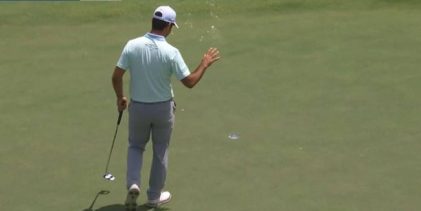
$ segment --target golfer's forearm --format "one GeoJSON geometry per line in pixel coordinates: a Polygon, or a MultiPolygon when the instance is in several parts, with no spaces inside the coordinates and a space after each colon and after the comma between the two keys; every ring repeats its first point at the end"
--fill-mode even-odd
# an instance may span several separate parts
{"type": "Polygon", "coordinates": [[[120,68],[117,66],[116,66],[112,75],[112,84],[117,98],[121,98],[124,96],[123,87],[123,76],[125,72],[125,70],[120,68]]]}
{"type": "Polygon", "coordinates": [[[200,64],[189,76],[182,80],[183,84],[187,87],[189,88],[193,88],[201,79],[203,76],[207,68],[207,67],[203,66],[205,65],[200,64]]]}
{"type": "Polygon", "coordinates": [[[112,82],[115,93],[117,98],[120,98],[124,96],[123,93],[123,81],[121,77],[114,77],[114,75],[112,78],[112,82]]]}

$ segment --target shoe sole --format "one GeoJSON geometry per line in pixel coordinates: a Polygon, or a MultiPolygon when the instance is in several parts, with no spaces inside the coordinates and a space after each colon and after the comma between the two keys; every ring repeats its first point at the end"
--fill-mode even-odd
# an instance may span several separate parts
{"type": "Polygon", "coordinates": [[[145,204],[146,206],[152,208],[156,208],[165,204],[169,203],[172,198],[171,194],[170,196],[167,200],[156,203],[149,203],[149,202],[145,204]]]}
{"type": "Polygon", "coordinates": [[[137,201],[136,203],[137,198],[139,195],[139,191],[137,190],[130,190],[128,193],[128,194],[125,205],[126,207],[126,211],[136,211],[137,207],[137,201]]]}

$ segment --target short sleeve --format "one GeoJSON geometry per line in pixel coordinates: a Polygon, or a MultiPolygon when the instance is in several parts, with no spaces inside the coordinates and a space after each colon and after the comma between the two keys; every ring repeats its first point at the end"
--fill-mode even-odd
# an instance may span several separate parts
{"type": "Polygon", "coordinates": [[[177,49],[176,54],[172,62],[172,70],[178,80],[181,80],[190,75],[190,72],[187,65],[185,63],[179,51],[177,49]]]}
{"type": "Polygon", "coordinates": [[[124,70],[128,70],[130,69],[129,64],[129,41],[125,46],[118,61],[116,66],[117,66],[122,69],[124,70]]]}

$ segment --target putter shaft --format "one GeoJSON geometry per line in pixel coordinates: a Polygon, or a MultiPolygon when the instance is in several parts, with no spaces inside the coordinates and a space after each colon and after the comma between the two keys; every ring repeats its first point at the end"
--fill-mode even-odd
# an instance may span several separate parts
{"type": "Polygon", "coordinates": [[[116,137],[118,132],[118,130],[121,120],[123,111],[120,111],[119,114],[116,127],[114,135],[111,146],[106,165],[104,175],[108,174],[108,170],[111,157],[115,142],[116,137]]]}

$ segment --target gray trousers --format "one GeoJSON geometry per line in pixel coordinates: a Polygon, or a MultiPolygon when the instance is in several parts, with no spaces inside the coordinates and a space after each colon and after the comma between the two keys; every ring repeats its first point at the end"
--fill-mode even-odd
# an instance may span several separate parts
{"type": "Polygon", "coordinates": [[[154,200],[159,198],[164,187],[167,173],[168,161],[168,149],[175,118],[175,103],[171,99],[170,101],[155,103],[141,103],[132,101],[129,106],[129,140],[127,164],[127,185],[129,188],[132,184],[136,184],[141,188],[141,172],[145,147],[151,137],[152,137],[153,151],[153,156],[149,180],[149,187],[147,194],[149,200],[154,200]]]}

